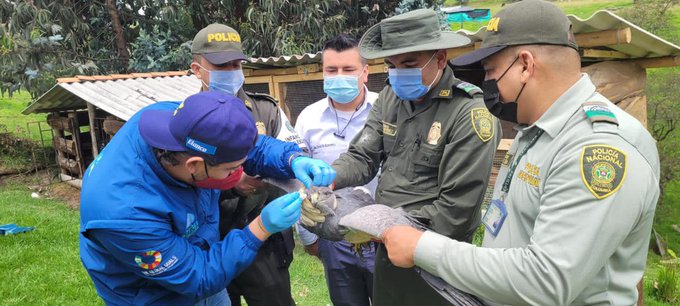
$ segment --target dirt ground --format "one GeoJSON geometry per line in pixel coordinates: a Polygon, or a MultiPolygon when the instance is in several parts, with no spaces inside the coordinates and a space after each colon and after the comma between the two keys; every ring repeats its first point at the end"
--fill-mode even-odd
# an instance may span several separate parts
{"type": "Polygon", "coordinates": [[[54,175],[54,172],[40,171],[36,173],[26,174],[0,175],[0,188],[8,184],[16,184],[25,186],[30,191],[37,194],[39,197],[57,200],[63,202],[68,207],[75,210],[79,210],[80,193],[80,189],[79,189],[59,180],[59,178],[54,175]]]}

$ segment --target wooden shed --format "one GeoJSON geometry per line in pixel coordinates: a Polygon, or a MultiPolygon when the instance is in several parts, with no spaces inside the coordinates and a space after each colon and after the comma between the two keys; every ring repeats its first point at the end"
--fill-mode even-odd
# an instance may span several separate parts
{"type": "MultiPolygon", "coordinates": [[[[200,90],[200,81],[186,71],[98,76],[78,76],[58,79],[57,84],[25,109],[23,113],[49,113],[48,122],[54,134],[53,142],[62,179],[78,181],[86,168],[121,125],[142,107],[160,101],[179,101],[200,90]]],[[[585,21],[570,15],[582,59],[583,71],[590,75],[601,93],[645,124],[647,119],[645,89],[646,69],[663,67],[680,66],[680,48],[644,30],[608,11],[599,11],[585,21]]],[[[321,66],[321,53],[265,58],[254,58],[244,65],[246,80],[245,89],[252,92],[267,93],[279,100],[282,108],[289,110],[289,116],[293,123],[304,107],[324,97],[321,66]]],[[[387,68],[382,59],[369,60],[369,90],[380,91],[385,85],[387,68]]],[[[479,48],[486,32],[482,28],[476,32],[458,32],[471,37],[473,44],[448,50],[448,57],[452,58],[479,48]]],[[[510,124],[504,123],[504,140],[499,147],[491,183],[492,187],[502,158],[509,147],[514,133],[510,124]]],[[[479,85],[484,74],[479,71],[459,71],[457,76],[479,85]]]]}

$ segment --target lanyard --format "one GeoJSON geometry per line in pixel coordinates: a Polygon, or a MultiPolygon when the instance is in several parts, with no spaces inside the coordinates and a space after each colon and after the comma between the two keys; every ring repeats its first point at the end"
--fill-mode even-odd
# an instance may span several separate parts
{"type": "Polygon", "coordinates": [[[515,170],[518,165],[520,160],[537,141],[540,137],[543,134],[544,130],[540,129],[539,130],[530,141],[523,149],[520,154],[516,156],[511,165],[509,169],[506,177],[502,186],[503,195],[506,195],[508,193],[515,170]]]}

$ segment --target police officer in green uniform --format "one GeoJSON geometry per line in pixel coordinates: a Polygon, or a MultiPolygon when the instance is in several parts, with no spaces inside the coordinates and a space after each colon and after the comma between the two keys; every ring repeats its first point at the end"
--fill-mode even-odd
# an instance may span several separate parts
{"type": "MultiPolygon", "coordinates": [[[[243,101],[252,114],[259,134],[267,135],[284,141],[293,142],[304,148],[304,144],[273,97],[268,95],[248,92],[243,89],[244,77],[241,64],[246,58],[242,50],[241,37],[233,28],[220,24],[211,24],[197,33],[193,41],[192,49],[193,59],[191,66],[192,71],[203,83],[201,90],[217,90],[236,96],[243,101]]],[[[290,280],[288,268],[292,260],[294,244],[292,229],[271,236],[261,247],[253,264],[231,282],[228,289],[233,305],[240,305],[240,297],[244,296],[248,304],[252,306],[263,305],[286,306],[295,304],[291,295],[290,280]]],[[[243,174],[244,178],[234,189],[222,192],[220,199],[220,233],[223,238],[231,229],[244,227],[258,215],[264,205],[284,194],[281,190],[252,177],[243,174]]]]}
{"type": "MultiPolygon", "coordinates": [[[[375,201],[394,207],[400,207],[424,221],[435,232],[459,241],[470,241],[480,219],[480,208],[487,185],[493,159],[500,137],[499,121],[486,110],[479,87],[457,80],[447,62],[446,49],[470,44],[470,40],[462,35],[440,30],[438,17],[433,10],[423,9],[386,19],[368,30],[362,38],[359,47],[362,56],[367,59],[384,58],[389,70],[388,85],[380,93],[363,129],[352,140],[347,153],[342,154],[332,165],[337,172],[335,188],[367,184],[381,169],[375,201]]],[[[450,305],[424,282],[414,269],[404,269],[393,266],[389,261],[384,247],[380,247],[376,254],[374,285],[374,305],[450,305]]]]}
{"type": "Polygon", "coordinates": [[[654,139],[637,120],[599,94],[588,76],[581,73],[580,60],[569,19],[552,3],[536,0],[525,0],[505,7],[490,20],[482,48],[453,60],[458,66],[482,63],[487,75],[483,85],[485,101],[493,114],[507,120],[518,122],[517,135],[501,167],[491,202],[482,219],[486,229],[483,248],[453,240],[433,232],[421,232],[412,228],[396,227],[387,230],[383,237],[392,261],[401,267],[411,267],[414,263],[460,289],[486,299],[489,304],[534,305],[635,305],[638,297],[636,286],[644,272],[652,223],[659,192],[659,160],[654,139]]]}

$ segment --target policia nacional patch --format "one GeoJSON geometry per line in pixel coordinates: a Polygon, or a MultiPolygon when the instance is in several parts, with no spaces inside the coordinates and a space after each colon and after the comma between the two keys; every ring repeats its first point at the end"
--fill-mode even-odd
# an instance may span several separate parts
{"type": "Polygon", "coordinates": [[[485,108],[473,108],[470,115],[473,127],[479,138],[484,142],[486,142],[493,138],[495,130],[494,125],[495,121],[489,111],[485,108]]]}
{"type": "Polygon", "coordinates": [[[593,195],[598,199],[603,199],[615,193],[621,186],[627,171],[627,155],[622,151],[614,147],[605,145],[590,145],[583,148],[581,159],[581,176],[584,183],[593,195]]]}

